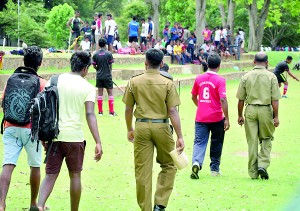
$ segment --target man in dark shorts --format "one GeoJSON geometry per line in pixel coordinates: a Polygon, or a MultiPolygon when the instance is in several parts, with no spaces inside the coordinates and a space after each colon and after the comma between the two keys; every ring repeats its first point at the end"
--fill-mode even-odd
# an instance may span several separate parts
{"type": "Polygon", "coordinates": [[[94,51],[95,47],[95,42],[96,44],[95,39],[95,34],[96,26],[96,22],[98,18],[98,14],[96,12],[94,15],[94,19],[91,23],[92,32],[91,36],[92,34],[91,39],[91,51],[94,51]]]}
{"type": "Polygon", "coordinates": [[[129,43],[135,42],[136,43],[138,42],[139,26],[139,25],[136,21],[136,16],[133,16],[132,21],[131,20],[128,24],[128,37],[129,43]]]}
{"type": "Polygon", "coordinates": [[[112,64],[114,61],[113,57],[111,52],[108,51],[104,48],[107,43],[105,39],[101,38],[100,40],[99,38],[99,43],[100,50],[96,52],[93,56],[92,60],[93,62],[92,63],[97,72],[96,77],[96,86],[98,89],[98,95],[97,99],[98,103],[98,108],[99,116],[103,116],[103,91],[104,87],[107,91],[108,95],[109,113],[109,116],[116,116],[116,113],[114,111],[114,100],[113,91],[112,70],[112,64]]]}
{"type": "Polygon", "coordinates": [[[287,56],[286,60],[279,63],[277,65],[275,68],[274,73],[276,75],[278,82],[279,87],[281,87],[281,83],[285,84],[284,85],[284,88],[282,98],[287,98],[286,94],[287,92],[288,87],[288,83],[287,79],[284,75],[285,70],[291,77],[297,81],[299,81],[299,79],[295,76],[293,75],[289,69],[288,63],[289,64],[291,63],[293,58],[291,56],[287,56]]]}
{"type": "MultiPolygon", "coordinates": [[[[91,133],[96,143],[95,150],[94,160],[99,161],[102,155],[102,148],[94,108],[96,92],[94,87],[83,78],[88,74],[88,69],[91,64],[91,56],[89,52],[79,51],[73,54],[71,58],[71,72],[62,74],[59,76],[57,85],[59,97],[59,126],[60,132],[58,138],[53,141],[49,148],[48,158],[46,164],[46,176],[42,183],[39,194],[38,207],[39,211],[43,211],[45,206],[46,201],[52,192],[55,182],[58,177],[64,158],[69,172],[70,182],[70,193],[71,203],[70,210],[77,211],[79,207],[81,192],[81,174],[84,157],[86,143],[84,137],[83,127],[84,119],[83,111],[85,110],[85,116],[91,133]]],[[[38,210],[33,208],[29,210],[38,210]]],[[[50,85],[49,81],[47,85],[50,85]]]]}
{"type": "Polygon", "coordinates": [[[76,51],[78,47],[78,40],[79,42],[78,38],[77,40],[75,39],[77,38],[80,36],[81,24],[85,24],[84,23],[79,17],[80,16],[80,12],[78,11],[75,12],[75,17],[70,18],[67,23],[67,26],[70,30],[71,35],[72,33],[72,39],[74,43],[76,41],[76,43],[74,47],[75,52],[76,51]]]}

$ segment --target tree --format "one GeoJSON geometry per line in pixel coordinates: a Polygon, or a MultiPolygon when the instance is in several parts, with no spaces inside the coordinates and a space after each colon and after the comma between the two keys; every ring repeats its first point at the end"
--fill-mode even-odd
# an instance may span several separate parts
{"type": "Polygon", "coordinates": [[[66,3],[65,4],[53,7],[49,14],[48,19],[45,24],[45,26],[50,37],[53,45],[56,47],[61,47],[65,46],[66,41],[70,35],[69,29],[67,28],[66,24],[70,17],[73,17],[74,13],[74,12],[73,8],[66,3]]]}
{"type": "Polygon", "coordinates": [[[264,28],[265,24],[268,14],[271,1],[272,0],[264,0],[263,4],[258,6],[258,1],[260,0],[252,0],[250,4],[248,4],[249,24],[249,33],[248,50],[251,51],[259,51],[262,43],[264,32],[264,28]]]}
{"type": "Polygon", "coordinates": [[[151,7],[153,11],[153,16],[154,30],[154,34],[153,32],[154,36],[152,36],[156,39],[158,38],[159,24],[159,6],[160,0],[146,0],[147,3],[151,4],[151,7]]]}
{"type": "Polygon", "coordinates": [[[202,32],[205,26],[205,20],[206,4],[206,0],[196,0],[196,28],[197,44],[200,44],[203,40],[202,32]]]}

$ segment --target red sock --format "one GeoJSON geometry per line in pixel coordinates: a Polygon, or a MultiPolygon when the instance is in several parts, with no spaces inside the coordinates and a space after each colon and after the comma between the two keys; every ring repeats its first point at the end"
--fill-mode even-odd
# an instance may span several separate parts
{"type": "Polygon", "coordinates": [[[109,106],[109,111],[110,113],[114,113],[114,97],[113,96],[109,96],[108,102],[109,106]]]}
{"type": "Polygon", "coordinates": [[[283,95],[287,95],[286,94],[288,88],[288,85],[284,85],[284,88],[283,95]]]}
{"type": "Polygon", "coordinates": [[[103,105],[102,107],[103,103],[103,96],[98,96],[97,98],[98,106],[98,110],[99,114],[101,112],[103,112],[103,105]]]}

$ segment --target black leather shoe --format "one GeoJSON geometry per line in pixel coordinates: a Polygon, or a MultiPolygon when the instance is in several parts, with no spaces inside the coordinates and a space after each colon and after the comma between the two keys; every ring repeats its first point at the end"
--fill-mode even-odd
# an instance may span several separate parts
{"type": "Polygon", "coordinates": [[[159,205],[155,205],[153,209],[153,211],[165,211],[165,208],[160,207],[159,205]]]}
{"type": "Polygon", "coordinates": [[[268,180],[269,178],[268,172],[263,168],[261,167],[259,168],[258,169],[258,174],[260,175],[261,179],[263,179],[268,180]]]}

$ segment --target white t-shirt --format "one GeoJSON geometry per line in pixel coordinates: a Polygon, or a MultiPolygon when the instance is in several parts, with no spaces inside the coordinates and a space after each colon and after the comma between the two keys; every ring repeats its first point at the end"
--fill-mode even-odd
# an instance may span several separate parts
{"type": "MultiPolygon", "coordinates": [[[[81,142],[85,140],[84,138],[83,125],[84,127],[85,102],[89,101],[91,102],[95,102],[96,94],[96,88],[79,75],[70,73],[64,73],[59,76],[57,85],[59,97],[59,126],[60,132],[57,140],[53,141],[74,142],[81,142]]],[[[49,80],[46,86],[50,86],[50,80],[49,80]]]]}
{"type": "Polygon", "coordinates": [[[168,45],[166,49],[169,54],[172,54],[173,52],[173,47],[170,45],[168,45]]]}
{"type": "Polygon", "coordinates": [[[106,30],[106,34],[113,36],[114,36],[115,27],[117,26],[116,22],[112,19],[108,20],[106,20],[105,23],[106,30]],[[108,33],[109,25],[110,26],[110,30],[108,33]]]}
{"type": "Polygon", "coordinates": [[[143,23],[142,26],[141,32],[140,36],[143,37],[147,37],[148,35],[149,24],[147,23],[143,23]]]}
{"type": "Polygon", "coordinates": [[[221,37],[221,30],[219,29],[215,31],[215,36],[214,40],[216,41],[220,41],[221,37]]]}
{"type": "Polygon", "coordinates": [[[224,29],[222,31],[222,38],[227,38],[227,31],[228,30],[224,29]]]}
{"type": "Polygon", "coordinates": [[[243,31],[239,31],[240,36],[242,40],[244,40],[245,32],[243,31]]]}
{"type": "Polygon", "coordinates": [[[116,45],[117,49],[121,49],[122,48],[121,41],[114,40],[113,44],[114,48],[116,45]]]}
{"type": "Polygon", "coordinates": [[[84,39],[82,42],[81,40],[80,46],[82,46],[82,50],[84,51],[85,50],[90,50],[90,41],[86,42],[84,39]]]}

